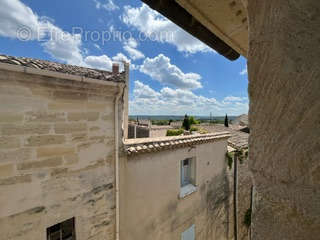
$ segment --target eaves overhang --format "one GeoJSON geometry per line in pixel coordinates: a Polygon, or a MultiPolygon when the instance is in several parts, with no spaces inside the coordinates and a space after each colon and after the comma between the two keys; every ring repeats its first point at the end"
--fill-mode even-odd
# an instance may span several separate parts
{"type": "Polygon", "coordinates": [[[153,9],[157,11],[163,15],[192,35],[228,59],[233,61],[239,58],[240,54],[226,43],[222,40],[215,34],[211,31],[195,18],[187,11],[182,7],[174,0],[141,0],[153,9]]]}

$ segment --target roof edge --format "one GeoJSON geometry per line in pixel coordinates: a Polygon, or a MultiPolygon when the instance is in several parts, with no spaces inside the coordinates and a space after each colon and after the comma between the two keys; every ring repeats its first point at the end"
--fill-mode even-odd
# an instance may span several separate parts
{"type": "MultiPolygon", "coordinates": [[[[124,82],[108,81],[89,78],[82,76],[68,74],[59,72],[49,71],[50,70],[37,69],[25,66],[15,65],[7,63],[1,63],[0,61],[0,70],[12,71],[15,72],[26,73],[30,74],[43,76],[56,78],[68,80],[71,80],[79,82],[97,84],[108,86],[112,86],[115,87],[125,83],[124,82]]],[[[112,76],[109,77],[112,78],[112,76]]]]}
{"type": "Polygon", "coordinates": [[[206,134],[192,135],[184,136],[170,137],[150,138],[132,139],[128,139],[124,141],[124,150],[127,155],[137,154],[138,153],[142,153],[155,152],[168,149],[172,149],[186,147],[198,144],[201,144],[211,142],[218,140],[227,139],[231,137],[230,132],[218,132],[220,133],[206,134]]]}

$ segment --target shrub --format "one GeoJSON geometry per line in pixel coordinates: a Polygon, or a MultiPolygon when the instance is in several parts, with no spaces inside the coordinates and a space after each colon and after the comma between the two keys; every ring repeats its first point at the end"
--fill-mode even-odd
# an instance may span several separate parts
{"type": "Polygon", "coordinates": [[[233,154],[228,152],[226,152],[226,158],[229,169],[230,171],[232,169],[233,161],[233,154]]]}
{"type": "Polygon", "coordinates": [[[190,131],[193,132],[194,131],[198,131],[198,128],[196,127],[191,127],[190,131]]]}
{"type": "Polygon", "coordinates": [[[250,207],[248,210],[247,208],[247,210],[244,217],[244,224],[249,228],[251,225],[251,215],[252,211],[250,207]]]}
{"type": "Polygon", "coordinates": [[[168,130],[167,131],[166,136],[178,136],[184,133],[184,130],[182,129],[170,129],[168,130]]]}
{"type": "Polygon", "coordinates": [[[199,130],[199,133],[202,134],[207,134],[208,132],[208,131],[202,128],[202,129],[199,130]]]}

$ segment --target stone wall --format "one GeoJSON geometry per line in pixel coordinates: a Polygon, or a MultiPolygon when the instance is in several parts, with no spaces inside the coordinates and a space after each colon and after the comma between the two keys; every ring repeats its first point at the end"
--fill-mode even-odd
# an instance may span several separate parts
{"type": "Polygon", "coordinates": [[[319,46],[320,32],[320,1],[314,0],[293,0],[287,1],[271,0],[267,1],[253,0],[248,0],[250,41],[248,61],[249,83],[250,109],[249,119],[250,125],[249,155],[250,161],[250,167],[253,173],[255,189],[255,196],[253,220],[253,239],[285,239],[296,240],[305,239],[314,240],[319,239],[320,233],[320,109],[320,66],[319,62],[320,50],[319,46]]]}
{"type": "Polygon", "coordinates": [[[250,235],[250,227],[247,226],[244,221],[247,210],[250,209],[251,205],[251,191],[253,183],[251,173],[249,169],[248,163],[249,159],[244,159],[242,162],[238,161],[238,213],[237,211],[238,217],[238,239],[241,240],[248,240],[250,235]]]}
{"type": "Polygon", "coordinates": [[[87,83],[28,74],[0,70],[0,207],[0,224],[1,234],[0,239],[11,240],[41,240],[46,239],[46,228],[75,216],[77,240],[88,240],[113,239],[115,227],[114,164],[114,99],[119,87],[95,83],[87,83]]]}
{"type": "Polygon", "coordinates": [[[121,212],[120,225],[120,233],[121,239],[132,240],[150,239],[159,240],[167,239],[174,240],[181,240],[181,233],[193,224],[195,224],[196,239],[201,240],[228,240],[233,239],[233,217],[232,194],[229,182],[232,177],[227,169],[225,154],[227,150],[227,139],[218,139],[214,142],[196,145],[193,146],[150,153],[143,153],[135,155],[125,156],[121,159],[120,196],[120,208],[121,212]],[[180,188],[180,161],[191,157],[196,157],[196,179],[197,191],[184,198],[179,198],[180,188]]]}

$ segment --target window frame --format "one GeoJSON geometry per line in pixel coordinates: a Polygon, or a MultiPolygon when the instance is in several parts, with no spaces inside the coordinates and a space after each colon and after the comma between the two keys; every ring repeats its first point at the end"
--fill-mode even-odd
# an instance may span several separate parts
{"type": "Polygon", "coordinates": [[[75,222],[75,217],[73,217],[71,218],[66,220],[51,226],[46,229],[47,231],[47,240],[52,240],[52,235],[55,234],[60,234],[59,240],[69,240],[70,238],[70,237],[66,236],[69,238],[64,237],[63,239],[63,232],[64,226],[68,225],[70,224],[72,228],[71,228],[71,240],[76,240],[75,222]],[[57,230],[54,230],[55,229],[57,230]]]}
{"type": "Polygon", "coordinates": [[[186,229],[181,234],[181,240],[189,240],[190,238],[190,234],[192,238],[192,240],[194,240],[196,239],[196,229],[195,224],[192,224],[191,226],[186,229]]]}
{"type": "Polygon", "coordinates": [[[191,157],[180,160],[180,192],[179,197],[183,198],[189,195],[197,190],[196,175],[196,158],[194,157],[191,157]],[[188,161],[187,166],[186,168],[186,161],[188,161]]]}

